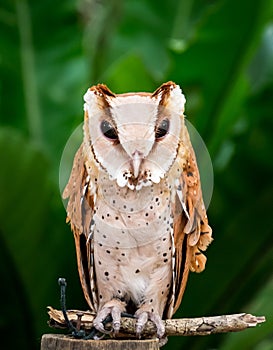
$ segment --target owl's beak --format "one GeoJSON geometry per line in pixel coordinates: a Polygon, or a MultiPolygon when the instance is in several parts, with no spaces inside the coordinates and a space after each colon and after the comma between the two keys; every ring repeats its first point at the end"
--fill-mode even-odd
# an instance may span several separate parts
{"type": "Polygon", "coordinates": [[[142,158],[142,153],[140,153],[140,152],[136,150],[132,155],[132,164],[134,176],[134,178],[137,178],[139,174],[140,167],[143,157],[142,158]]]}

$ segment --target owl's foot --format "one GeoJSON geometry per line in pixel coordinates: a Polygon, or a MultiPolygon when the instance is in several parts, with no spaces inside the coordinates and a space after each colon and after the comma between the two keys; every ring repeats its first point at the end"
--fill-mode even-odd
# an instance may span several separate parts
{"type": "Polygon", "coordinates": [[[144,311],[140,309],[136,312],[135,316],[137,317],[136,328],[136,336],[140,338],[145,325],[146,324],[148,320],[152,321],[155,325],[157,329],[157,334],[158,338],[162,338],[164,336],[165,332],[165,326],[161,318],[158,313],[151,311],[144,311]]]}
{"type": "Polygon", "coordinates": [[[107,334],[112,333],[112,331],[108,331],[104,328],[103,321],[109,316],[113,317],[112,318],[112,325],[114,334],[116,334],[119,332],[120,328],[121,312],[122,314],[125,310],[125,303],[117,299],[113,299],[105,304],[97,314],[93,322],[93,326],[99,331],[102,333],[106,333],[107,334]]]}

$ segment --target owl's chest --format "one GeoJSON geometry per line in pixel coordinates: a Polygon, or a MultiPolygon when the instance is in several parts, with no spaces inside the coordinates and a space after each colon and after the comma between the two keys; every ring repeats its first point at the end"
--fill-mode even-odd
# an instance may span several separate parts
{"type": "Polygon", "coordinates": [[[172,243],[173,220],[171,210],[170,189],[166,182],[145,187],[138,191],[133,191],[127,188],[121,188],[111,181],[105,181],[99,191],[95,207],[93,240],[94,244],[94,258],[98,280],[98,288],[100,292],[107,287],[112,297],[129,297],[137,303],[144,297],[145,293],[153,278],[158,281],[163,281],[164,285],[170,284],[173,248],[172,243]],[[116,291],[121,294],[116,295],[116,291]]]}
{"type": "Polygon", "coordinates": [[[105,178],[101,183],[98,193],[95,209],[94,220],[95,224],[94,231],[94,242],[100,246],[117,248],[115,249],[138,247],[152,243],[169,236],[172,230],[173,222],[171,211],[171,202],[170,189],[166,181],[150,186],[144,187],[140,190],[131,190],[128,188],[121,188],[116,183],[105,178]]]}

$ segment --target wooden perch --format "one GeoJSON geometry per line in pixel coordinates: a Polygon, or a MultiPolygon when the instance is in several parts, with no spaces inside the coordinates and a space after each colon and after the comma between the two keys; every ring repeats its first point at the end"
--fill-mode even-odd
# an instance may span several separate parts
{"type": "MultiPolygon", "coordinates": [[[[205,317],[174,319],[164,320],[166,331],[165,336],[185,336],[208,335],[218,333],[234,332],[241,331],[265,322],[265,317],[261,316],[259,317],[244,313],[239,314],[205,317]]],[[[69,310],[68,312],[68,318],[77,329],[82,329],[88,332],[92,327],[94,316],[95,315],[87,311],[69,310]]],[[[135,324],[136,320],[132,318],[122,317],[120,333],[118,336],[122,337],[135,338],[135,324]]],[[[50,326],[56,328],[67,328],[62,311],[48,307],[48,313],[50,318],[49,323],[50,326]]],[[[155,336],[156,332],[156,328],[152,322],[148,321],[142,334],[143,338],[150,338],[155,336]]],[[[111,330],[111,323],[107,323],[105,328],[111,330]]]]}

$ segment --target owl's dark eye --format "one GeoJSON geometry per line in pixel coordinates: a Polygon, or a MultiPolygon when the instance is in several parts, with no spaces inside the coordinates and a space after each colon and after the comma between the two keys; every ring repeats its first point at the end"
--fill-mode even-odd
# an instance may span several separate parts
{"type": "Polygon", "coordinates": [[[103,121],[102,121],[100,126],[101,130],[105,137],[112,140],[116,140],[118,139],[118,135],[116,130],[113,126],[112,124],[105,120],[103,121]]]}
{"type": "Polygon", "coordinates": [[[163,119],[160,123],[156,129],[155,135],[156,139],[159,139],[164,137],[167,133],[169,129],[169,120],[167,119],[163,119]]]}

